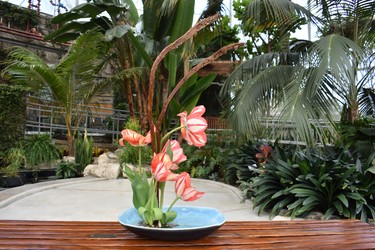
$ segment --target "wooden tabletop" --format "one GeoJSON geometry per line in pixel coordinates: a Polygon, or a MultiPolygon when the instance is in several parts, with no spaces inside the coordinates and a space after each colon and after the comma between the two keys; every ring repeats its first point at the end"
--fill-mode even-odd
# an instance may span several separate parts
{"type": "Polygon", "coordinates": [[[88,222],[18,221],[2,220],[0,224],[0,249],[152,249],[221,249],[375,249],[375,227],[357,220],[340,220],[318,221],[312,220],[245,222],[227,222],[220,228],[212,234],[199,240],[187,241],[161,241],[142,238],[128,231],[117,222],[88,222]]]}

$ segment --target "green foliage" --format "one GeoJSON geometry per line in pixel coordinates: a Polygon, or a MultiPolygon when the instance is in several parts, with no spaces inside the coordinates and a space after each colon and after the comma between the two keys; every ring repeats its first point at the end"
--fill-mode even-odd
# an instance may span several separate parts
{"type": "Polygon", "coordinates": [[[0,127],[2,131],[0,134],[0,152],[4,152],[11,148],[16,146],[19,140],[23,137],[24,133],[25,124],[26,118],[26,91],[23,87],[16,85],[10,85],[0,84],[0,127]]]}
{"type": "Polygon", "coordinates": [[[15,177],[19,175],[18,172],[21,167],[25,165],[26,159],[24,150],[20,147],[14,147],[5,152],[3,161],[5,165],[4,167],[0,168],[0,175],[7,177],[15,177]]]}
{"type": "Polygon", "coordinates": [[[252,194],[251,179],[256,176],[256,172],[249,170],[255,167],[257,162],[255,155],[260,152],[260,143],[257,143],[249,141],[249,142],[239,145],[231,145],[232,150],[230,150],[226,156],[226,161],[223,179],[223,182],[227,183],[231,185],[236,185],[242,192],[245,198],[250,198],[252,194]]]}
{"type": "Polygon", "coordinates": [[[365,221],[369,218],[374,218],[375,212],[374,208],[375,202],[373,197],[375,185],[375,175],[373,174],[369,163],[363,165],[360,160],[353,156],[347,148],[331,148],[327,147],[320,151],[316,149],[306,150],[299,149],[287,152],[286,150],[280,147],[276,147],[272,155],[273,159],[269,160],[260,171],[259,175],[252,180],[252,187],[254,190],[254,206],[259,208],[259,213],[266,211],[269,212],[271,217],[279,214],[282,209],[287,209],[287,214],[293,217],[298,216],[304,216],[313,211],[318,211],[324,214],[324,219],[328,219],[333,215],[339,216],[345,218],[357,218],[365,221]]]}
{"type": "Polygon", "coordinates": [[[68,162],[62,161],[57,165],[56,176],[59,178],[64,178],[62,179],[75,177],[81,173],[81,168],[79,164],[72,162],[68,162]]]}
{"type": "Polygon", "coordinates": [[[178,172],[186,172],[190,173],[191,177],[196,178],[200,178],[214,180],[222,180],[225,169],[226,161],[226,156],[231,149],[230,145],[231,145],[230,135],[211,134],[207,134],[208,138],[207,143],[204,147],[200,148],[192,147],[186,144],[182,145],[185,155],[188,156],[187,160],[179,165],[178,172]]]}
{"type": "Polygon", "coordinates": [[[87,133],[87,131],[85,131],[83,138],[79,134],[78,136],[74,143],[74,151],[75,161],[78,165],[77,169],[77,173],[82,173],[82,172],[87,165],[91,164],[92,160],[93,152],[93,145],[94,141],[93,141],[92,137],[88,138],[87,133]]]}
{"type": "Polygon", "coordinates": [[[38,169],[40,164],[51,164],[55,160],[60,159],[60,153],[57,147],[53,144],[51,139],[49,135],[45,135],[41,134],[42,135],[35,135],[25,138],[25,139],[22,145],[25,153],[27,166],[38,169]]]}
{"type": "Polygon", "coordinates": [[[28,11],[28,9],[24,8],[18,6],[4,1],[0,1],[1,16],[4,24],[7,25],[9,22],[11,26],[12,27],[24,30],[28,29],[27,28],[27,23],[29,22],[30,27],[34,27],[38,25],[39,21],[39,19],[37,11],[33,10],[28,11]]]}
{"type": "MultiPolygon", "coordinates": [[[[124,141],[124,146],[120,148],[120,151],[118,157],[121,165],[126,164],[124,163],[129,163],[137,165],[139,162],[139,149],[141,150],[141,154],[142,164],[150,164],[151,161],[152,151],[150,147],[134,147],[130,144],[128,142],[124,141]]],[[[124,129],[129,129],[141,134],[142,134],[140,125],[138,120],[130,118],[126,123],[124,127],[126,128],[124,129]]]]}
{"type": "Polygon", "coordinates": [[[74,146],[73,142],[81,117],[82,111],[95,95],[107,91],[114,76],[99,78],[96,76],[100,73],[108,59],[106,53],[109,47],[108,43],[104,41],[103,35],[96,30],[91,30],[80,35],[70,47],[66,55],[55,65],[48,64],[41,58],[31,51],[26,48],[18,46],[13,47],[9,55],[9,65],[2,72],[3,75],[9,75],[10,79],[15,82],[28,87],[36,91],[44,90],[49,96],[51,100],[54,100],[56,105],[62,108],[67,129],[68,148],[70,156],[73,156],[73,150],[74,146]]]}

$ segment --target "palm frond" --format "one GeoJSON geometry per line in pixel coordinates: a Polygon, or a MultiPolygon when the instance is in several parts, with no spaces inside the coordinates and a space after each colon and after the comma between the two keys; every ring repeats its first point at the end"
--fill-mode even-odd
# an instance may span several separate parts
{"type": "Polygon", "coordinates": [[[60,83],[61,79],[53,73],[53,68],[50,66],[34,53],[26,48],[20,47],[14,47],[9,54],[9,65],[4,69],[3,74],[9,74],[14,81],[19,84],[26,85],[32,89],[32,90],[36,91],[47,86],[51,83],[60,83]]]}
{"type": "Polygon", "coordinates": [[[291,21],[297,17],[303,17],[317,24],[320,22],[320,19],[312,14],[309,10],[291,1],[287,0],[255,0],[251,1],[248,7],[248,13],[247,11],[248,18],[252,19],[257,22],[262,19],[272,20],[273,22],[277,22],[280,27],[285,24],[289,24],[291,21]]]}

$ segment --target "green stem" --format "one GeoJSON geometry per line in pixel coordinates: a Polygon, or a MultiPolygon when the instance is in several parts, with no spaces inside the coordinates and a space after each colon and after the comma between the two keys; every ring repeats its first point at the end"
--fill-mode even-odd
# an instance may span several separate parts
{"type": "Polygon", "coordinates": [[[142,161],[141,157],[142,155],[142,151],[141,147],[138,147],[138,149],[139,153],[138,151],[139,156],[138,154],[139,160],[139,173],[142,174],[142,161]]]}
{"type": "MultiPolygon", "coordinates": [[[[157,190],[157,184],[158,182],[154,179],[153,178],[154,186],[154,194],[156,194],[157,190]]],[[[152,195],[151,198],[151,208],[153,208],[154,200],[155,195],[152,195]]]]}
{"type": "Polygon", "coordinates": [[[159,208],[163,209],[164,198],[165,186],[165,182],[163,183],[159,183],[159,188],[161,192],[159,193],[161,193],[160,197],[160,201],[159,208]]]}
{"type": "Polygon", "coordinates": [[[180,126],[175,128],[170,131],[166,134],[165,134],[161,140],[161,145],[163,145],[165,140],[170,137],[173,133],[185,127],[186,126],[182,125],[180,126]]]}
{"type": "Polygon", "coordinates": [[[176,197],[175,199],[169,207],[167,211],[168,213],[170,211],[175,204],[180,198],[181,197],[176,197]]]}

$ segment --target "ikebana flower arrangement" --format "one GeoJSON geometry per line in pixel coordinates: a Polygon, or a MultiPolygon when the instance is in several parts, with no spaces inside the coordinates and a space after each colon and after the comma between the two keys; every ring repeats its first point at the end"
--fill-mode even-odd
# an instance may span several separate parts
{"type": "MultiPolygon", "coordinates": [[[[219,58],[230,50],[236,49],[244,45],[243,43],[237,43],[228,45],[220,49],[212,55],[204,59],[185,73],[179,81],[175,81],[171,89],[169,84],[161,84],[162,101],[157,103],[158,109],[152,105],[157,102],[154,97],[154,93],[158,88],[155,86],[158,67],[168,53],[177,48],[190,39],[202,29],[217,20],[220,16],[216,14],[212,16],[200,21],[191,28],[184,34],[168,45],[161,51],[155,59],[150,70],[149,79],[147,101],[147,120],[150,131],[145,135],[126,129],[121,132],[123,137],[120,141],[120,145],[124,143],[124,140],[137,147],[141,147],[151,144],[153,155],[151,162],[151,168],[152,178],[149,180],[142,169],[141,156],[139,158],[139,169],[134,171],[125,165],[124,171],[131,182],[133,193],[133,205],[137,210],[145,225],[152,227],[166,227],[167,223],[171,222],[178,216],[173,210],[174,205],[178,200],[191,201],[199,199],[204,193],[199,191],[192,187],[190,177],[188,173],[183,173],[177,174],[178,164],[186,160],[186,157],[178,141],[170,139],[170,135],[180,130],[182,138],[190,145],[198,147],[202,147],[207,143],[207,139],[205,131],[207,127],[207,122],[202,116],[206,110],[204,106],[193,107],[189,115],[186,111],[177,114],[180,118],[180,126],[168,132],[164,132],[162,128],[165,124],[165,116],[169,113],[168,106],[185,82],[205,66],[219,58]],[[163,209],[164,203],[164,195],[165,187],[167,182],[174,182],[176,198],[167,209],[163,209]]],[[[141,148],[139,148],[139,155],[141,155],[141,148]]]]}
{"type": "MultiPolygon", "coordinates": [[[[151,172],[152,176],[149,181],[146,174],[142,169],[142,164],[141,157],[139,157],[139,168],[132,171],[129,167],[125,166],[125,172],[132,184],[133,196],[133,205],[138,210],[138,214],[145,224],[150,227],[165,227],[177,217],[177,213],[173,211],[173,207],[178,200],[189,201],[193,201],[199,199],[204,193],[197,190],[191,186],[190,174],[183,172],[179,174],[174,172],[178,167],[179,164],[187,159],[178,141],[169,139],[170,136],[177,131],[180,131],[183,139],[190,145],[198,147],[202,147],[206,144],[207,140],[205,131],[207,127],[207,122],[202,116],[205,111],[205,106],[196,106],[188,116],[187,111],[177,114],[180,118],[180,126],[170,131],[161,138],[162,149],[159,153],[154,153],[151,163],[151,172]],[[174,182],[174,186],[176,197],[166,210],[163,210],[164,202],[164,195],[165,187],[167,182],[174,182]]],[[[120,139],[120,145],[124,145],[124,141],[129,142],[132,146],[139,147],[139,152],[141,152],[141,147],[146,146],[152,142],[151,131],[145,136],[128,129],[126,129],[121,132],[123,138],[120,139]]]]}

